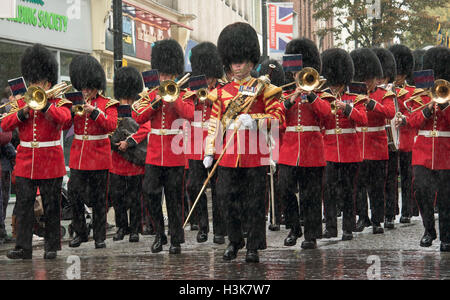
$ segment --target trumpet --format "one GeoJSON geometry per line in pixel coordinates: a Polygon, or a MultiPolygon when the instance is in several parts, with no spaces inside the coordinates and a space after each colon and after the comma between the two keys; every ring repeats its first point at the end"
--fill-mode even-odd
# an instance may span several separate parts
{"type": "Polygon", "coordinates": [[[197,90],[196,94],[199,100],[199,101],[203,102],[207,100],[207,97],[209,92],[207,88],[202,88],[198,90],[197,90]]]}
{"type": "Polygon", "coordinates": [[[413,113],[417,111],[422,109],[430,103],[422,104],[422,100],[416,100],[416,98],[426,95],[431,96],[432,100],[430,101],[439,104],[444,104],[450,102],[450,82],[442,79],[440,79],[435,81],[434,85],[430,92],[429,90],[423,92],[408,100],[404,101],[404,105],[409,113],[413,113]],[[416,101],[422,105],[412,110],[405,104],[411,101],[416,101]]]}
{"type": "Polygon", "coordinates": [[[79,116],[83,116],[85,114],[84,105],[85,104],[77,104],[72,106],[72,110],[75,114],[79,116]]]}
{"type": "Polygon", "coordinates": [[[162,81],[160,85],[150,90],[146,90],[140,94],[141,98],[133,103],[131,107],[133,111],[140,115],[148,109],[152,107],[161,100],[165,102],[171,103],[176,101],[179,96],[180,92],[180,87],[186,83],[189,79],[191,73],[189,73],[184,76],[177,82],[173,80],[168,80],[162,81]],[[151,102],[148,96],[157,89],[158,91],[159,98],[151,102]],[[150,103],[142,112],[138,112],[141,103],[148,104],[145,102],[150,102],[150,103]]]}

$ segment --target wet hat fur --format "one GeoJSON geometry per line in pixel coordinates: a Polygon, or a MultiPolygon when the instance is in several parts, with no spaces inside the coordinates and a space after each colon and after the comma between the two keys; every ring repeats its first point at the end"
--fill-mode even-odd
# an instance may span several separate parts
{"type": "Polygon", "coordinates": [[[306,38],[297,38],[299,39],[294,39],[289,42],[286,46],[285,54],[301,54],[303,62],[303,67],[312,67],[320,73],[321,71],[321,60],[319,50],[314,42],[306,38]]]}
{"type": "Polygon", "coordinates": [[[355,69],[354,80],[360,82],[364,82],[367,80],[378,78],[382,78],[383,72],[381,64],[376,54],[371,49],[367,48],[362,48],[351,51],[350,55],[353,61],[354,67],[355,69]]]}
{"type": "Polygon", "coordinates": [[[138,94],[142,92],[143,88],[143,80],[141,75],[137,69],[133,67],[122,67],[115,72],[114,79],[114,97],[119,100],[120,99],[129,99],[134,100],[138,98],[138,94]]]}
{"type": "Polygon", "coordinates": [[[396,70],[397,70],[395,57],[394,56],[388,49],[382,48],[373,48],[372,50],[374,51],[380,61],[382,67],[383,73],[383,74],[382,78],[388,78],[388,82],[392,83],[393,82],[394,82],[397,74],[396,70]]]}
{"type": "Polygon", "coordinates": [[[426,51],[423,60],[423,70],[431,69],[434,71],[434,75],[435,79],[442,79],[450,81],[450,49],[442,46],[436,46],[426,51]]]}
{"type": "Polygon", "coordinates": [[[157,69],[159,73],[163,73],[173,75],[181,75],[184,71],[184,56],[183,49],[177,41],[173,39],[164,40],[158,41],[153,44],[151,55],[151,63],[152,69],[157,69]]]}
{"type": "Polygon", "coordinates": [[[354,67],[352,59],[347,51],[337,48],[325,50],[321,55],[322,61],[322,76],[326,78],[328,86],[335,86],[346,85],[350,84],[353,78],[354,74],[354,67]]]}
{"type": "Polygon", "coordinates": [[[397,74],[400,75],[410,75],[414,68],[414,58],[411,50],[406,46],[398,44],[389,47],[389,51],[393,54],[396,62],[397,70],[397,74]]]}
{"type": "Polygon", "coordinates": [[[270,78],[273,85],[279,86],[284,85],[285,81],[285,76],[283,68],[279,62],[273,59],[267,59],[260,64],[260,68],[258,65],[258,76],[266,75],[267,74],[271,74],[270,78]],[[273,70],[268,66],[272,63],[275,67],[273,70]]]}
{"type": "Polygon", "coordinates": [[[74,88],[80,91],[87,88],[90,89],[95,89],[103,91],[106,89],[106,78],[105,73],[101,65],[98,60],[91,56],[86,54],[80,55],[73,58],[71,62],[69,67],[69,71],[71,82],[74,88]]]}
{"type": "Polygon", "coordinates": [[[26,49],[22,57],[21,62],[21,71],[24,78],[27,82],[32,83],[37,83],[42,81],[46,81],[50,82],[52,86],[56,84],[58,79],[58,64],[55,55],[49,50],[40,44],[36,44],[31,47],[26,49]]]}
{"type": "Polygon", "coordinates": [[[221,78],[223,75],[223,66],[219,54],[217,47],[212,43],[208,42],[204,42],[197,45],[191,49],[191,54],[190,59],[192,70],[192,76],[204,75],[210,78],[221,78]]]}

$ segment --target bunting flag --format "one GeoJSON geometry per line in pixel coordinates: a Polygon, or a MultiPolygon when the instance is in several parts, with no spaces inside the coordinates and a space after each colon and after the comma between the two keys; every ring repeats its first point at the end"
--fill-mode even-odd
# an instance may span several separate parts
{"type": "Polygon", "coordinates": [[[433,70],[430,69],[428,70],[417,71],[413,72],[413,76],[415,84],[415,87],[424,89],[433,87],[435,79],[434,78],[434,74],[433,70]]]}
{"type": "Polygon", "coordinates": [[[121,118],[132,117],[131,110],[131,105],[119,105],[117,108],[118,118],[121,118]]]}
{"type": "Polygon", "coordinates": [[[67,93],[64,95],[65,99],[66,99],[72,102],[72,105],[80,105],[84,104],[84,98],[82,92],[69,92],[71,93],[67,93]]]}
{"type": "Polygon", "coordinates": [[[283,65],[284,72],[295,72],[293,73],[300,71],[302,68],[302,56],[300,53],[299,55],[295,54],[296,55],[284,55],[283,58],[282,67],[283,65]]]}
{"type": "Polygon", "coordinates": [[[27,87],[25,81],[23,77],[21,77],[17,78],[8,80],[8,84],[11,90],[13,96],[22,95],[26,93],[27,89],[27,87]]]}
{"type": "Polygon", "coordinates": [[[276,52],[283,53],[285,50],[286,46],[293,38],[293,15],[294,17],[293,2],[287,2],[289,3],[283,2],[285,3],[267,3],[268,13],[268,22],[269,46],[271,54],[276,52]]]}
{"type": "Polygon", "coordinates": [[[144,72],[143,71],[142,75],[145,87],[149,89],[160,85],[159,74],[158,70],[152,70],[144,72]]]}
{"type": "Polygon", "coordinates": [[[205,75],[198,75],[200,76],[195,76],[190,78],[189,83],[189,88],[191,91],[195,91],[200,89],[202,88],[206,88],[208,87],[206,77],[205,75]]]}

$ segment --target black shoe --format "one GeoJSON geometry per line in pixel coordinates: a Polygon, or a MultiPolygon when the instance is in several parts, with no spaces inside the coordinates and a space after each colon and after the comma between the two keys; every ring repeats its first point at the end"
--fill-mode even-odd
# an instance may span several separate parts
{"type": "Polygon", "coordinates": [[[246,258],[246,262],[251,263],[259,263],[259,258],[258,251],[256,250],[247,250],[246,258]]]}
{"type": "Polygon", "coordinates": [[[384,230],[379,223],[374,223],[372,227],[373,231],[373,234],[383,234],[384,232],[384,230]]]}
{"type": "Polygon", "coordinates": [[[432,244],[433,240],[435,240],[437,238],[436,233],[432,234],[428,233],[430,232],[425,232],[423,236],[420,241],[420,246],[423,247],[430,247],[432,244]]]}
{"type": "Polygon", "coordinates": [[[287,246],[292,246],[296,245],[297,239],[302,236],[302,232],[301,229],[299,230],[290,229],[292,230],[290,232],[284,241],[284,245],[287,246]]]}
{"type": "Polygon", "coordinates": [[[162,251],[163,249],[163,245],[167,244],[167,237],[164,235],[156,235],[155,239],[151,247],[151,252],[153,253],[157,253],[162,251]],[[165,238],[165,244],[164,241],[164,236],[165,238]]]}
{"type": "Polygon", "coordinates": [[[367,217],[359,217],[355,228],[354,232],[361,232],[363,231],[365,227],[367,227],[371,226],[371,223],[369,218],[367,217]]]}
{"type": "Polygon", "coordinates": [[[447,243],[441,242],[440,247],[440,251],[443,252],[450,252],[450,243],[447,243]]]}
{"type": "Polygon", "coordinates": [[[10,259],[32,259],[32,250],[27,250],[19,248],[16,248],[7,252],[7,257],[10,259]]]}
{"type": "Polygon", "coordinates": [[[57,252],[55,251],[46,251],[44,254],[44,259],[56,259],[57,256],[57,252]]]}
{"type": "Polygon", "coordinates": [[[401,216],[400,221],[400,223],[404,224],[409,223],[411,223],[411,218],[407,216],[401,216]]]}
{"type": "Polygon", "coordinates": [[[214,235],[213,242],[213,243],[218,244],[224,244],[225,242],[225,237],[222,235],[214,235]]]}
{"type": "Polygon", "coordinates": [[[270,224],[268,228],[269,230],[274,231],[280,231],[280,225],[276,224],[270,224]]]}
{"type": "Polygon", "coordinates": [[[394,223],[394,222],[393,218],[386,218],[384,224],[384,228],[389,229],[393,229],[395,228],[394,223]]]}
{"type": "Polygon", "coordinates": [[[317,248],[317,244],[316,239],[312,239],[310,240],[304,240],[301,245],[301,248],[304,249],[315,249],[317,248]]]}
{"type": "Polygon", "coordinates": [[[114,234],[113,241],[118,241],[123,240],[126,234],[126,229],[124,228],[119,228],[115,235],[114,234]]]}
{"type": "Polygon", "coordinates": [[[101,249],[106,248],[106,243],[103,241],[95,241],[95,249],[101,249]]]}
{"type": "Polygon", "coordinates": [[[69,247],[75,248],[80,246],[81,244],[81,243],[89,241],[87,236],[83,236],[77,235],[69,242],[69,247]]]}
{"type": "Polygon", "coordinates": [[[144,225],[144,227],[141,234],[144,235],[155,235],[156,233],[154,229],[153,230],[153,226],[150,226],[144,225]]]}
{"type": "Polygon", "coordinates": [[[203,243],[207,241],[208,239],[208,235],[206,231],[200,230],[197,234],[197,242],[199,243],[203,243]]]}
{"type": "Polygon", "coordinates": [[[134,243],[139,242],[139,234],[137,233],[130,233],[129,240],[130,243],[134,243]]]}
{"type": "Polygon", "coordinates": [[[343,235],[342,236],[342,241],[346,241],[351,240],[353,239],[353,235],[352,232],[344,231],[343,235]]]}
{"type": "Polygon", "coordinates": [[[325,238],[330,238],[337,237],[337,231],[335,230],[331,230],[325,229],[325,231],[323,233],[322,237],[325,238]]]}
{"type": "Polygon", "coordinates": [[[191,223],[190,228],[191,231],[195,231],[199,230],[199,226],[196,224],[192,224],[191,223]]]}
{"type": "Polygon", "coordinates": [[[170,248],[169,249],[169,253],[172,254],[180,254],[181,252],[181,248],[180,244],[171,244],[170,248]]]}
{"type": "Polygon", "coordinates": [[[244,241],[243,243],[239,244],[230,243],[226,249],[224,253],[223,258],[225,260],[232,260],[236,258],[238,250],[243,248],[245,245],[244,241]]]}

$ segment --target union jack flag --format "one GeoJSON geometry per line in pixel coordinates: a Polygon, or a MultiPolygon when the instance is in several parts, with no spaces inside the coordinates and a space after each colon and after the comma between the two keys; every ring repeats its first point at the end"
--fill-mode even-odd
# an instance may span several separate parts
{"type": "Polygon", "coordinates": [[[268,3],[269,15],[269,32],[270,48],[271,52],[284,52],[287,44],[293,39],[293,3],[268,3]]]}

